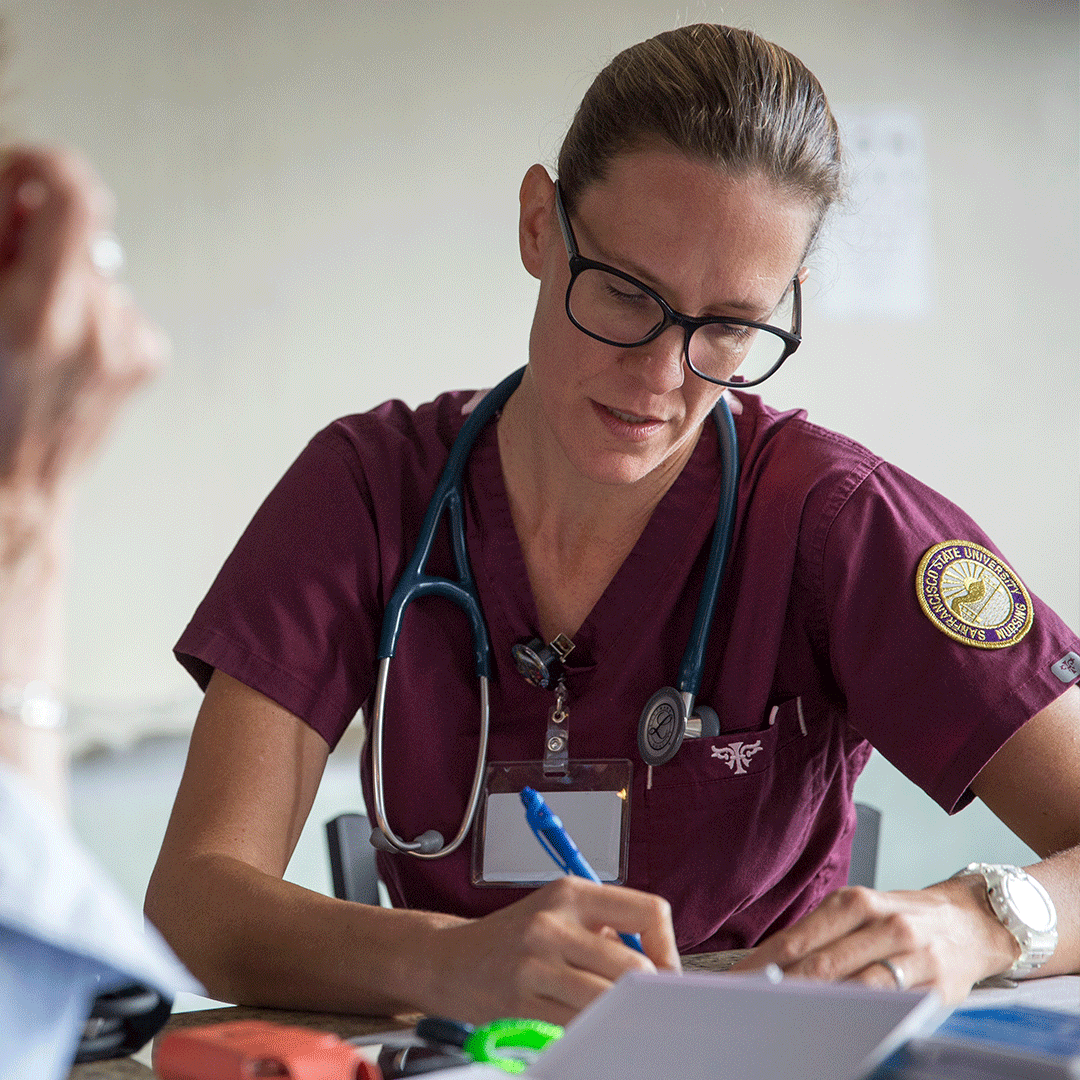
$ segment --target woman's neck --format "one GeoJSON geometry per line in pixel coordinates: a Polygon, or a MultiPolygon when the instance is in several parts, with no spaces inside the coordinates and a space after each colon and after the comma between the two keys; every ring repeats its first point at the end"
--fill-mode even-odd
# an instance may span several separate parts
{"type": "Polygon", "coordinates": [[[557,444],[541,427],[539,407],[528,399],[529,390],[523,382],[507,402],[496,426],[503,475],[514,525],[524,557],[540,623],[538,630],[547,642],[560,632],[572,637],[634,547],[660,501],[672,485],[694,448],[691,443],[680,461],[669,463],[635,482],[621,485],[596,483],[576,470],[557,444]]]}

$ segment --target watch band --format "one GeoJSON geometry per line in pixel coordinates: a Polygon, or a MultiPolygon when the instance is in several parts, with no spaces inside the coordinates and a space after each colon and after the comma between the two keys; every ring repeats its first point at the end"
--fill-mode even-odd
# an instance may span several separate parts
{"type": "Polygon", "coordinates": [[[1042,966],[1054,953],[1058,940],[1056,909],[1052,899],[1040,882],[1017,866],[1005,864],[971,863],[952,876],[979,876],[983,878],[992,911],[1016,940],[1020,948],[1020,956],[1003,975],[1015,978],[1027,976],[1042,966]]]}

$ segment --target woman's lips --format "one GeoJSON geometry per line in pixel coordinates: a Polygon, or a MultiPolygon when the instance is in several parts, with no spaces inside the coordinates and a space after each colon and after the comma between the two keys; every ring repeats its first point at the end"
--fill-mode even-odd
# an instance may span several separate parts
{"type": "Polygon", "coordinates": [[[642,416],[634,413],[616,409],[593,401],[594,409],[606,428],[620,438],[636,441],[644,441],[664,426],[665,421],[651,416],[642,416]]]}
{"type": "Polygon", "coordinates": [[[655,418],[639,416],[609,407],[609,411],[617,418],[625,422],[638,424],[649,422],[655,418]]]}

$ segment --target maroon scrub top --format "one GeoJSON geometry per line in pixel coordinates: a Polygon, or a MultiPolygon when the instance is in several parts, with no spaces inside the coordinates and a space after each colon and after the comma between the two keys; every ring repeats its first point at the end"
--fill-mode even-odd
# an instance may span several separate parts
{"type": "MultiPolygon", "coordinates": [[[[970,782],[1012,733],[1068,687],[1051,666],[1080,647],[1075,634],[1035,597],[1033,625],[1019,642],[994,650],[950,638],[921,607],[915,577],[924,553],[945,540],[975,542],[1001,558],[984,533],[952,503],[848,439],[810,424],[802,412],[778,413],[752,395],[738,394],[736,422],[741,464],[734,544],[716,609],[698,701],[720,714],[721,736],[686,741],[672,761],[654,769],[651,789],[635,742],[639,714],[653,691],[675,682],[701,590],[721,484],[717,432],[708,421],[690,460],[659,504],[632,552],[575,636],[568,667],[570,753],[573,758],[627,758],[633,762],[628,884],[669,899],[681,952],[747,947],[789,924],[846,881],[854,822],[852,787],[874,746],[950,813],[971,801],[970,782]]],[[[373,693],[382,610],[414,547],[425,510],[472,395],[456,391],[413,410],[397,400],[337,421],[316,436],[263,503],[177,644],[177,656],[204,688],[216,667],[269,697],[308,723],[333,746],[373,693]]],[[[409,607],[391,666],[385,732],[386,807],[393,829],[408,839],[432,828],[452,837],[459,828],[473,775],[479,724],[479,697],[469,620],[453,603],[436,596],[409,607]]],[[[492,644],[490,761],[539,760],[553,694],[528,685],[513,666],[510,647],[536,633],[536,611],[504,487],[493,423],[487,425],[469,458],[464,487],[467,546],[492,644]]],[[[379,869],[395,905],[478,916],[520,898],[521,890],[470,885],[471,836],[454,854],[436,861],[379,853],[379,869]]],[[[445,523],[433,548],[428,571],[456,578],[445,523]]],[[[364,762],[364,796],[371,807],[370,762],[364,762]]]]}

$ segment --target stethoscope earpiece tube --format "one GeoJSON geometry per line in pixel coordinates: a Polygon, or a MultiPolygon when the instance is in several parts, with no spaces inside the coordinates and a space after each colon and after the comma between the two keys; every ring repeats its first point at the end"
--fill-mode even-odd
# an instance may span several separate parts
{"type": "Polygon", "coordinates": [[[490,642],[468,558],[460,483],[465,464],[477,435],[502,407],[519,384],[525,368],[518,369],[482,398],[465,422],[452,447],[438,484],[426,511],[417,541],[417,546],[393,592],[385,610],[378,654],[380,662],[371,719],[373,808],[375,821],[371,843],[379,849],[411,854],[420,858],[438,858],[449,854],[460,846],[475,820],[485,770],[490,722],[488,683],[491,675],[490,642]],[[453,601],[467,613],[472,625],[474,650],[480,690],[481,721],[476,768],[464,818],[454,838],[446,845],[441,834],[431,829],[413,841],[405,841],[392,830],[387,822],[383,773],[383,738],[387,679],[406,607],[416,598],[438,594],[453,601]],[[457,582],[426,575],[424,571],[443,512],[448,511],[457,582]]]}
{"type": "Polygon", "coordinates": [[[701,706],[695,714],[695,700],[700,689],[705,650],[733,535],[739,473],[738,443],[733,418],[726,399],[721,395],[713,414],[717,426],[721,455],[722,479],[718,510],[703,587],[678,675],[678,688],[664,687],[652,695],[641,713],[638,729],[638,746],[643,760],[651,767],[666,763],[675,755],[685,737],[708,737],[720,734],[719,717],[711,707],[701,706]]]}

